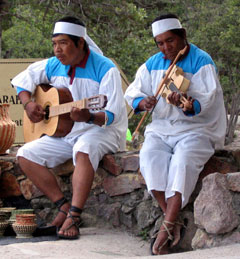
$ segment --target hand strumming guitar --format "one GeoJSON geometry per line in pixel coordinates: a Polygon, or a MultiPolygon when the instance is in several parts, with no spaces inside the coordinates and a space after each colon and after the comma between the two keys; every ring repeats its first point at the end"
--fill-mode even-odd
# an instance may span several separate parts
{"type": "Polygon", "coordinates": [[[25,105],[25,110],[30,120],[34,123],[41,122],[39,121],[43,120],[45,112],[44,111],[41,105],[38,104],[32,101],[31,101],[26,104],[28,105],[25,105]]]}

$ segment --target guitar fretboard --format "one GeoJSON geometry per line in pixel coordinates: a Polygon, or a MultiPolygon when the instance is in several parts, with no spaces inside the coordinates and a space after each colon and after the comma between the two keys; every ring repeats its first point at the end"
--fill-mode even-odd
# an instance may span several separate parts
{"type": "Polygon", "coordinates": [[[49,109],[49,117],[52,117],[67,113],[69,113],[71,111],[72,107],[76,107],[77,108],[82,109],[86,107],[86,99],[83,99],[78,101],[67,103],[62,104],[55,106],[51,106],[49,109]]]}

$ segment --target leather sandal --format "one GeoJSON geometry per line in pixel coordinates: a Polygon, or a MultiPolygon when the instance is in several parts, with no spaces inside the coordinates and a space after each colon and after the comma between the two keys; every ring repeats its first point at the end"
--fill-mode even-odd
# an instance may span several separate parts
{"type": "Polygon", "coordinates": [[[64,197],[58,200],[59,201],[54,202],[55,205],[58,209],[58,211],[66,215],[67,217],[67,212],[66,212],[62,210],[61,209],[61,208],[64,204],[70,202],[64,197]]]}
{"type": "Polygon", "coordinates": [[[164,229],[158,231],[154,233],[154,234],[151,239],[150,243],[151,255],[157,255],[159,254],[154,254],[153,251],[153,247],[155,242],[157,238],[158,233],[161,232],[167,232],[168,235],[166,239],[160,246],[158,249],[159,253],[161,250],[168,242],[173,240],[173,236],[170,231],[172,231],[174,229],[174,225],[175,223],[165,220],[164,220],[162,224],[162,227],[163,225],[164,229]],[[173,225],[170,227],[169,227],[165,224],[173,225]]]}
{"type": "Polygon", "coordinates": [[[78,233],[76,235],[72,236],[70,236],[62,234],[57,233],[58,237],[62,239],[69,239],[73,240],[74,239],[78,239],[80,235],[80,233],[79,229],[82,224],[82,221],[80,215],[72,215],[72,212],[75,212],[80,214],[82,213],[82,209],[79,208],[72,205],[68,213],[67,219],[70,218],[71,218],[72,222],[67,228],[63,230],[63,232],[67,231],[72,227],[74,226],[77,229],[78,233]]]}
{"type": "MultiPolygon", "coordinates": [[[[54,225],[47,225],[45,226],[37,227],[34,233],[32,234],[35,236],[43,236],[56,235],[56,233],[58,229],[58,227],[54,225]]],[[[64,204],[70,202],[64,197],[62,197],[62,198],[55,202],[54,203],[58,210],[58,212],[65,214],[66,218],[68,213],[60,209],[64,204]]]]}

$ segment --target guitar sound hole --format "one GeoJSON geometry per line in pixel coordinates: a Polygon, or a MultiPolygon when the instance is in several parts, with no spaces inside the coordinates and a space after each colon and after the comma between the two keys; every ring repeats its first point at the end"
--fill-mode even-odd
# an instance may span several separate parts
{"type": "Polygon", "coordinates": [[[44,109],[45,113],[45,118],[43,119],[48,120],[49,118],[49,106],[50,105],[46,106],[45,111],[44,109]]]}

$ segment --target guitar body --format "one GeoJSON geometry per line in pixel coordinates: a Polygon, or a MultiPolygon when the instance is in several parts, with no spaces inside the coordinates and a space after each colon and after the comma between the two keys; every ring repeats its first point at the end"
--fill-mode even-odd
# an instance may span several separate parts
{"type": "Polygon", "coordinates": [[[107,103],[107,97],[104,95],[98,95],[76,101],[73,100],[71,93],[67,88],[55,88],[50,85],[42,84],[37,86],[36,91],[33,97],[36,103],[40,104],[43,108],[45,112],[45,115],[43,120],[37,123],[31,122],[27,115],[25,111],[24,112],[23,124],[24,138],[25,142],[29,142],[39,138],[43,135],[58,137],[63,137],[67,135],[71,130],[73,126],[74,122],[70,117],[70,112],[73,107],[80,109],[84,109],[99,110],[105,107],[107,103]]]}
{"type": "MultiPolygon", "coordinates": [[[[66,135],[70,132],[72,128],[74,123],[70,117],[70,113],[61,114],[61,115],[48,118],[47,116],[41,121],[37,123],[31,122],[27,115],[24,110],[23,126],[24,134],[24,139],[26,143],[39,138],[43,135],[58,137],[62,137],[66,135]]],[[[48,109],[48,108],[53,106],[57,106],[63,103],[73,102],[72,96],[68,88],[58,88],[52,87],[48,85],[39,85],[36,90],[36,92],[34,96],[36,103],[40,104],[44,109],[48,109]]]]}

